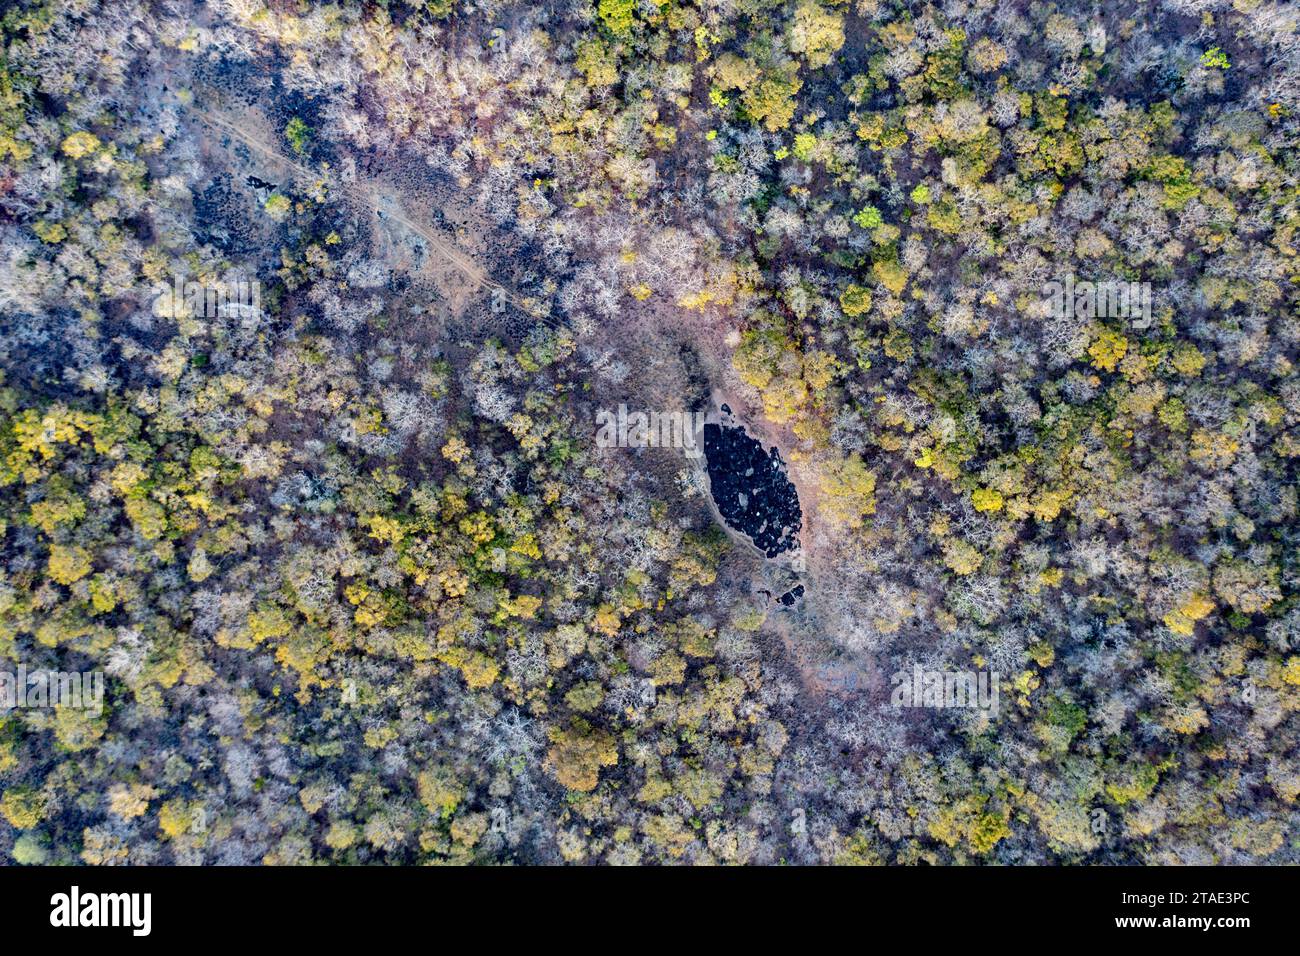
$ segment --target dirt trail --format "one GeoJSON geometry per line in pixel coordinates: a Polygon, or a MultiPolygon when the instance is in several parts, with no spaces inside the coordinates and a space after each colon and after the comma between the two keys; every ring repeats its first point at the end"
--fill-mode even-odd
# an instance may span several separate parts
{"type": "Polygon", "coordinates": [[[536,314],[532,307],[510,289],[491,278],[472,258],[435,231],[405,216],[399,209],[396,197],[373,182],[353,184],[340,182],[335,176],[312,169],[283,154],[273,145],[218,112],[182,103],[186,110],[210,128],[230,136],[284,168],[315,181],[324,181],[334,193],[342,195],[367,208],[382,219],[395,222],[426,240],[434,251],[472,283],[474,289],[485,288],[494,292],[494,297],[509,303],[522,312],[550,325],[558,324],[554,319],[536,314]]]}

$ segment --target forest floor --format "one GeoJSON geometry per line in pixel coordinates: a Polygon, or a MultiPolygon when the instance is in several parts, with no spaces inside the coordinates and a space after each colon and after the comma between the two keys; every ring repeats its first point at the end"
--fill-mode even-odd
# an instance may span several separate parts
{"type": "MultiPolygon", "coordinates": [[[[239,118],[217,108],[183,104],[189,113],[217,134],[243,144],[280,170],[305,180],[309,189],[323,183],[327,193],[342,198],[369,215],[374,247],[396,269],[420,274],[431,280],[444,296],[453,315],[461,316],[477,293],[486,289],[496,303],[507,303],[524,313],[532,313],[529,304],[514,291],[492,277],[479,261],[442,232],[421,223],[407,208],[413,202],[399,187],[379,177],[353,171],[350,181],[331,170],[311,168],[275,147],[267,120],[250,107],[239,118]],[[431,255],[411,240],[413,236],[424,240],[431,255]]],[[[444,209],[444,216],[450,220],[469,219],[467,209],[444,209]]],[[[486,237],[466,233],[486,252],[486,237]]]]}

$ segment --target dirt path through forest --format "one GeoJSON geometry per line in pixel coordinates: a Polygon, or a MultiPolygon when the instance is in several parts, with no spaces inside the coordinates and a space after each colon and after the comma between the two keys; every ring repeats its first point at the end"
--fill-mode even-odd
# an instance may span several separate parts
{"type": "Polygon", "coordinates": [[[309,168],[286,155],[259,135],[217,111],[183,103],[185,110],[210,128],[233,138],[281,167],[314,181],[324,181],[333,192],[346,197],[368,209],[381,219],[395,222],[424,239],[439,256],[470,282],[474,291],[486,287],[498,301],[507,302],[525,314],[551,325],[559,324],[554,319],[539,315],[511,289],[491,278],[475,260],[437,232],[411,219],[401,211],[400,190],[385,186],[372,179],[364,180],[359,177],[356,184],[342,183],[337,176],[309,168]]]}

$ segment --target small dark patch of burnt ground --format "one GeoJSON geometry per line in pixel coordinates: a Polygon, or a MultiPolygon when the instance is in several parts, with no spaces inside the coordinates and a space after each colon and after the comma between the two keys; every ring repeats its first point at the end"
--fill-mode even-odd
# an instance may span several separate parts
{"type": "Polygon", "coordinates": [[[765,450],[760,442],[748,434],[743,427],[709,423],[704,427],[704,446],[712,495],[720,514],[730,527],[746,535],[770,558],[797,546],[796,536],[802,525],[802,514],[795,487],[787,476],[784,463],[777,449],[765,450]]]}

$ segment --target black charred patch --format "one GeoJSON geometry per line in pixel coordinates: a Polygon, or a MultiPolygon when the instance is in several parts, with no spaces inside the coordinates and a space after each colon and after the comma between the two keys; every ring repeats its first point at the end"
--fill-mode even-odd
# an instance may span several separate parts
{"type": "Polygon", "coordinates": [[[195,223],[193,230],[194,238],[201,244],[211,244],[223,253],[249,253],[257,247],[258,237],[249,213],[250,207],[246,198],[236,193],[231,177],[223,173],[199,192],[194,201],[195,223]]]}
{"type": "Polygon", "coordinates": [[[795,488],[786,475],[785,465],[777,449],[766,450],[740,426],[706,424],[704,430],[704,447],[712,494],[719,511],[728,526],[746,535],[770,558],[797,547],[796,535],[801,528],[802,514],[795,488]]]}

